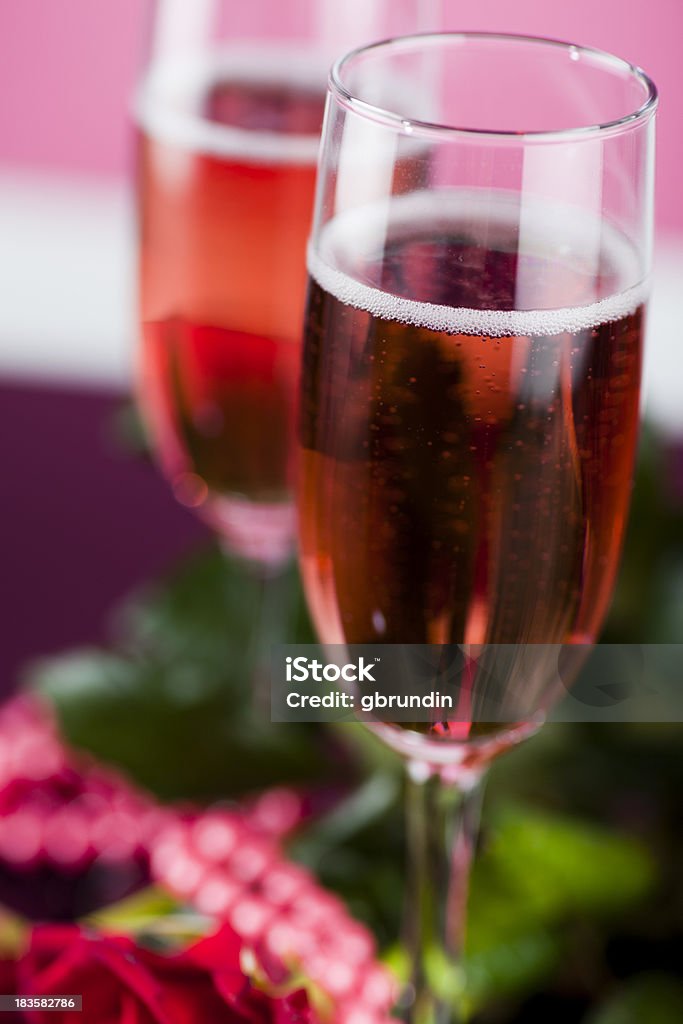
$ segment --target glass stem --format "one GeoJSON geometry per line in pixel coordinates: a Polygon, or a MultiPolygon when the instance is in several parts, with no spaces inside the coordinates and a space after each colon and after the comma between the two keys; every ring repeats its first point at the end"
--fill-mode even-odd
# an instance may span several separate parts
{"type": "Polygon", "coordinates": [[[254,569],[254,577],[256,584],[256,607],[250,644],[251,650],[253,709],[256,715],[270,717],[270,704],[271,653],[272,645],[287,642],[292,611],[291,567],[287,564],[275,570],[266,569],[257,565],[254,569]]]}
{"type": "Polygon", "coordinates": [[[405,936],[411,969],[410,980],[406,995],[404,1017],[411,1024],[460,1024],[465,1020],[462,960],[470,869],[479,829],[483,775],[474,782],[468,776],[467,787],[444,781],[439,771],[429,771],[422,763],[407,764],[407,832],[409,865],[405,936]]]}
{"type": "Polygon", "coordinates": [[[229,542],[218,533],[218,538],[224,558],[228,564],[237,566],[245,578],[244,600],[250,602],[251,628],[244,638],[247,654],[247,662],[251,669],[252,711],[259,720],[270,717],[271,646],[289,641],[291,622],[293,615],[292,559],[272,564],[241,556],[234,551],[229,542]]]}

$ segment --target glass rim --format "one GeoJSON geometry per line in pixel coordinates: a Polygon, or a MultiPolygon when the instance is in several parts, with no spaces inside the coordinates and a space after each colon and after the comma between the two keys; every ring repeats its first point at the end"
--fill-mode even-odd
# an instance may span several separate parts
{"type": "Polygon", "coordinates": [[[591,138],[626,131],[648,121],[657,109],[659,96],[655,83],[642,68],[605,50],[547,37],[513,33],[448,30],[444,31],[417,33],[385,39],[357,47],[338,58],[331,67],[328,79],[328,90],[342,105],[358,115],[409,134],[460,136],[483,140],[498,139],[502,141],[538,142],[591,138]],[[526,43],[583,55],[636,81],[643,87],[645,95],[643,102],[638,108],[618,118],[588,125],[580,125],[563,129],[547,129],[526,131],[481,129],[451,125],[408,117],[365,100],[345,85],[342,76],[347,65],[358,57],[375,51],[408,49],[414,44],[441,42],[449,40],[472,40],[511,43],[526,43]]]}

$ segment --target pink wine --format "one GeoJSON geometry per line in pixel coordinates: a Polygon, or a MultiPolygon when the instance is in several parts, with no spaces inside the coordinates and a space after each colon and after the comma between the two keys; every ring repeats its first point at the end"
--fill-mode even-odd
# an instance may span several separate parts
{"type": "Polygon", "coordinates": [[[292,540],[290,489],[294,445],[293,414],[300,359],[300,339],[305,287],[305,247],[312,207],[318,139],[325,97],[317,77],[281,77],[271,66],[242,64],[234,71],[227,57],[221,70],[202,79],[178,71],[168,78],[176,92],[155,100],[152,81],[139,106],[140,299],[142,326],[141,400],[160,462],[179,499],[194,507],[241,553],[274,562],[286,555],[292,540]]]}
{"type": "Polygon", "coordinates": [[[478,221],[477,205],[436,204],[425,195],[395,201],[375,236],[371,216],[339,218],[325,229],[309,262],[311,278],[305,336],[299,503],[303,576],[318,633],[324,643],[392,643],[553,644],[591,641],[598,632],[611,597],[627,515],[637,435],[643,318],[642,292],[620,290],[626,256],[613,240],[590,259],[563,252],[541,222],[521,240],[517,219],[500,213],[478,221]]]}

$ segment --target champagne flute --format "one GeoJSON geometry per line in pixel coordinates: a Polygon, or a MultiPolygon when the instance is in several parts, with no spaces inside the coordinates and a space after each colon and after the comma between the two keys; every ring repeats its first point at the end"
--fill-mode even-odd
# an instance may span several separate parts
{"type": "Polygon", "coordinates": [[[295,446],[294,411],[300,359],[300,328],[305,292],[305,245],[310,226],[327,67],[340,48],[419,26],[420,0],[404,0],[396,5],[354,0],[344,5],[314,0],[257,0],[241,6],[225,0],[159,0],[153,23],[149,62],[134,104],[139,134],[138,167],[140,333],[140,402],[156,453],[178,501],[194,509],[215,531],[228,551],[249,561],[261,573],[276,574],[291,557],[295,533],[291,489],[295,446]]]}
{"type": "MultiPolygon", "coordinates": [[[[306,314],[300,433],[299,519],[301,564],[306,596],[322,643],[465,644],[489,651],[506,644],[527,653],[532,645],[591,644],[597,637],[611,598],[625,528],[637,439],[643,330],[651,252],[655,87],[642,71],[608,54],[556,41],[479,33],[446,33],[399,38],[354,51],[336,63],[330,77],[313,228],[308,251],[309,289],[306,314]]],[[[404,1002],[409,1019],[420,1022],[453,1020],[468,871],[476,830],[480,783],[492,758],[533,731],[552,696],[555,674],[542,666],[524,676],[519,658],[509,680],[529,712],[524,720],[488,726],[475,719],[479,681],[475,672],[467,706],[452,717],[424,724],[376,723],[374,729],[405,758],[409,779],[408,837],[414,875],[407,916],[413,976],[404,1002]]]]}

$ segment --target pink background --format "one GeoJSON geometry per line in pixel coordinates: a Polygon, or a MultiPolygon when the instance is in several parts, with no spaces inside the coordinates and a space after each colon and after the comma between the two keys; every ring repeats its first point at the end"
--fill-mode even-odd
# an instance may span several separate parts
{"type": "MultiPolygon", "coordinates": [[[[46,170],[114,177],[128,173],[130,147],[126,109],[142,56],[150,0],[7,0],[0,7],[0,169],[46,170]]],[[[604,48],[643,66],[657,82],[662,96],[659,125],[658,222],[665,231],[683,233],[683,190],[680,183],[683,164],[683,2],[679,0],[532,0],[479,0],[474,4],[444,0],[444,27],[511,31],[547,35],[604,48]]]]}

